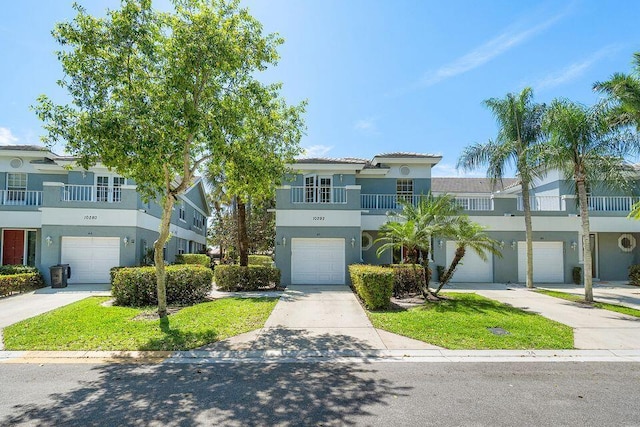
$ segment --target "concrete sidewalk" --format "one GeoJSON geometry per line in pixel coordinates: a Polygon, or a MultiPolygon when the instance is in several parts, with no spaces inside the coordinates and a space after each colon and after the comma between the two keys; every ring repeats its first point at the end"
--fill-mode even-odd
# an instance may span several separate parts
{"type": "Polygon", "coordinates": [[[238,350],[255,351],[275,349],[289,351],[323,351],[409,349],[435,349],[440,348],[430,344],[404,337],[374,328],[351,289],[345,286],[305,286],[289,286],[282,296],[262,329],[238,336],[204,347],[205,350],[238,350]]]}
{"type": "MultiPolygon", "coordinates": [[[[621,282],[594,282],[593,287],[594,299],[599,302],[609,303],[628,307],[640,310],[640,287],[631,285],[621,282]]],[[[584,287],[571,284],[545,284],[536,286],[539,288],[569,293],[576,295],[584,296],[584,287]]]]}

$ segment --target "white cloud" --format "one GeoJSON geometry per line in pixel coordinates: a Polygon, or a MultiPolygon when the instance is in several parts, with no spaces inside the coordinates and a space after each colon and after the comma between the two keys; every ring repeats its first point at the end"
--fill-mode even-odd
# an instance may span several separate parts
{"type": "Polygon", "coordinates": [[[484,177],[487,175],[479,171],[463,171],[462,169],[458,170],[454,165],[445,163],[440,163],[432,168],[431,173],[433,177],[473,177],[475,178],[480,177],[484,177]]]}
{"type": "Polygon", "coordinates": [[[546,76],[538,80],[533,86],[535,89],[546,89],[555,87],[572,81],[580,77],[594,64],[605,57],[609,56],[619,50],[619,46],[611,45],[597,51],[584,60],[572,64],[561,70],[550,73],[546,76]]]}
{"type": "Polygon", "coordinates": [[[323,145],[317,144],[319,145],[314,145],[304,148],[303,156],[308,157],[324,157],[329,151],[333,149],[333,146],[329,146],[323,145]]]}
{"type": "Polygon", "coordinates": [[[14,136],[11,132],[9,128],[0,127],[0,145],[11,145],[17,142],[18,138],[14,136]]]}
{"type": "Polygon", "coordinates": [[[361,119],[355,122],[353,128],[357,131],[362,133],[373,134],[380,134],[376,123],[377,119],[375,118],[367,118],[365,119],[361,119]]]}
{"type": "Polygon", "coordinates": [[[563,12],[541,23],[524,30],[516,31],[512,29],[508,29],[501,34],[476,48],[468,53],[441,67],[433,72],[427,72],[423,77],[421,81],[421,86],[430,86],[450,78],[467,72],[481,66],[502,54],[531,38],[551,26],[563,17],[567,12],[563,12]]]}

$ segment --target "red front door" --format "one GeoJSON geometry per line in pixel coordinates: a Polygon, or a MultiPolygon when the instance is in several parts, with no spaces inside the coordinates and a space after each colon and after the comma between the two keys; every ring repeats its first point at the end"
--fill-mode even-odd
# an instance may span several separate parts
{"type": "Polygon", "coordinates": [[[2,265],[12,265],[23,264],[24,256],[24,230],[4,230],[3,235],[2,265]]]}

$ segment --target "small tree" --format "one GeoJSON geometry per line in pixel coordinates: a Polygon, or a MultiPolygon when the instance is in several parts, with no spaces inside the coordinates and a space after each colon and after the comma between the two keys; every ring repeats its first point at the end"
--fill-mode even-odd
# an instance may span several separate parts
{"type": "Polygon", "coordinates": [[[220,163],[225,146],[247,132],[245,126],[253,100],[258,99],[268,90],[255,82],[254,75],[277,61],[276,47],[283,41],[274,35],[263,35],[260,23],[239,6],[239,0],[172,0],[174,11],[166,14],[152,9],[150,0],[122,0],[121,9],[108,11],[106,18],[91,17],[80,5],[74,5],[77,15],[73,21],[56,25],[53,35],[62,48],[58,56],[66,76],[57,83],[71,95],[70,105],[57,105],[45,96],[41,96],[35,109],[48,132],[47,143],[64,142],[69,153],[78,157],[78,163],[86,168],[99,161],[124,176],[133,179],[142,195],[150,199],[159,198],[163,209],[159,237],[154,244],[159,316],[166,317],[166,283],[162,250],[168,238],[172,209],[177,196],[189,188],[201,167],[209,162],[220,163]]]}
{"type": "Polygon", "coordinates": [[[472,249],[484,261],[488,261],[487,253],[491,253],[502,258],[502,253],[498,248],[500,243],[489,237],[485,232],[486,228],[470,220],[467,216],[463,216],[455,225],[453,229],[453,233],[445,237],[453,238],[456,242],[456,249],[454,257],[448,267],[439,279],[439,284],[434,294],[438,294],[444,286],[450,282],[458,266],[464,258],[468,248],[472,249]]]}

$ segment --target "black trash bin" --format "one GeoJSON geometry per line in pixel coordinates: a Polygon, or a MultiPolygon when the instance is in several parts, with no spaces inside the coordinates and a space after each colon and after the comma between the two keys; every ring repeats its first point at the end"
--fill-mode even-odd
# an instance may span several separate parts
{"type": "Polygon", "coordinates": [[[51,288],[64,288],[68,286],[68,280],[71,276],[71,270],[69,264],[59,264],[50,267],[51,283],[51,288]]]}

